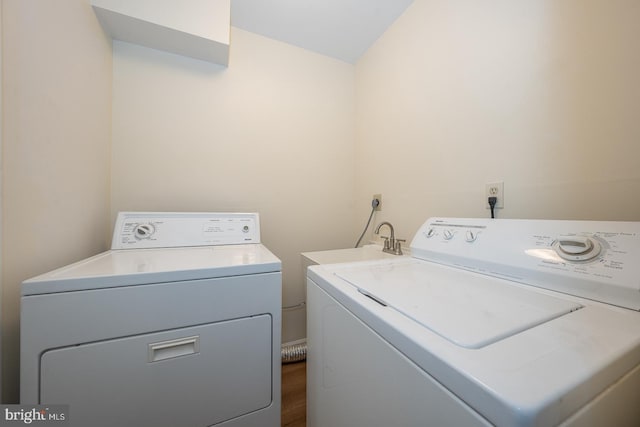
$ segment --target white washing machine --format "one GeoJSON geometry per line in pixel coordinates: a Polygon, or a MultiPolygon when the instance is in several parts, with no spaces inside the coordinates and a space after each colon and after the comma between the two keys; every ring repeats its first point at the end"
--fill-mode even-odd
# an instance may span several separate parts
{"type": "Polygon", "coordinates": [[[280,423],[281,262],[260,241],[259,215],[255,213],[119,213],[116,223],[111,250],[79,262],[26,281],[22,285],[21,310],[21,404],[69,404],[70,425],[78,427],[149,426],[208,426],[277,427],[280,423]]]}
{"type": "Polygon", "coordinates": [[[315,266],[308,269],[307,423],[309,427],[470,426],[640,426],[640,222],[607,222],[434,218],[427,220],[412,240],[410,258],[315,266]]]}

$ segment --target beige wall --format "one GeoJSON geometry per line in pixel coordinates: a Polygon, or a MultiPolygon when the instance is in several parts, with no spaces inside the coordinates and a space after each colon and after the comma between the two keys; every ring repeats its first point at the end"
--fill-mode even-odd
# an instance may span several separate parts
{"type": "Polygon", "coordinates": [[[2,0],[0,0],[0,403],[3,402],[3,385],[2,362],[3,358],[2,353],[3,350],[2,341],[3,332],[2,327],[3,323],[2,318],[3,313],[2,302],[3,287],[2,286],[2,273],[4,270],[2,263],[2,243],[3,239],[2,224],[3,206],[2,193],[3,171],[3,164],[2,160],[3,156],[2,150],[3,144],[3,121],[4,117],[3,112],[3,80],[3,69],[2,65],[3,57],[2,51],[3,41],[2,8],[2,0]]]}
{"type": "MultiPolygon", "coordinates": [[[[305,301],[300,252],[354,245],[357,236],[354,227],[354,88],[354,66],[232,27],[230,60],[228,68],[127,43],[114,41],[112,210],[191,211],[258,211],[261,215],[262,240],[283,262],[283,306],[290,306],[305,301]]],[[[290,321],[285,313],[284,342],[305,337],[304,316],[290,321]]]]}
{"type": "Polygon", "coordinates": [[[87,0],[2,0],[3,127],[2,132],[2,367],[3,402],[18,402],[19,364],[19,305],[20,283],[27,278],[104,250],[107,246],[110,223],[109,212],[109,192],[111,92],[111,42],[104,35],[87,0]]]}
{"type": "Polygon", "coordinates": [[[410,238],[428,216],[485,216],[485,183],[504,181],[506,208],[497,212],[500,218],[525,218],[640,220],[640,53],[640,2],[626,0],[512,1],[506,0],[474,1],[417,0],[357,64],[357,197],[359,216],[366,216],[367,203],[373,193],[383,193],[383,210],[378,216],[397,225],[399,235],[410,238]]]}

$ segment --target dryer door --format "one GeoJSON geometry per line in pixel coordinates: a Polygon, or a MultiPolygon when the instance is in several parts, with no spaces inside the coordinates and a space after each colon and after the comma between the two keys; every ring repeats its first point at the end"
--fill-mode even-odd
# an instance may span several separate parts
{"type": "Polygon", "coordinates": [[[272,402],[271,315],[261,315],[198,326],[86,344],[47,351],[41,357],[41,377],[40,402],[44,404],[70,404],[71,426],[144,426],[213,425],[269,406],[272,402]]]}

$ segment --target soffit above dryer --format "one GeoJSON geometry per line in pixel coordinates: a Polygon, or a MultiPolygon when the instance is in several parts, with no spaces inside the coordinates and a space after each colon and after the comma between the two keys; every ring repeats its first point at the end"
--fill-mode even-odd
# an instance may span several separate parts
{"type": "Polygon", "coordinates": [[[361,56],[387,29],[405,10],[414,0],[304,0],[300,1],[282,0],[231,0],[231,22],[232,26],[300,47],[350,63],[355,63],[361,56]]]}
{"type": "Polygon", "coordinates": [[[223,65],[228,65],[229,53],[230,13],[230,0],[138,0],[91,0],[91,4],[101,24],[107,33],[114,39],[136,44],[223,65]]]}

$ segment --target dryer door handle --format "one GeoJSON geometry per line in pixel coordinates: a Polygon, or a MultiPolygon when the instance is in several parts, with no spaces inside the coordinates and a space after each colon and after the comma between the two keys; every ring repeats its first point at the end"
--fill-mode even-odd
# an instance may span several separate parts
{"type": "Polygon", "coordinates": [[[151,363],[173,358],[199,353],[199,344],[200,336],[191,336],[188,337],[165,341],[148,344],[148,362],[151,363]]]}

